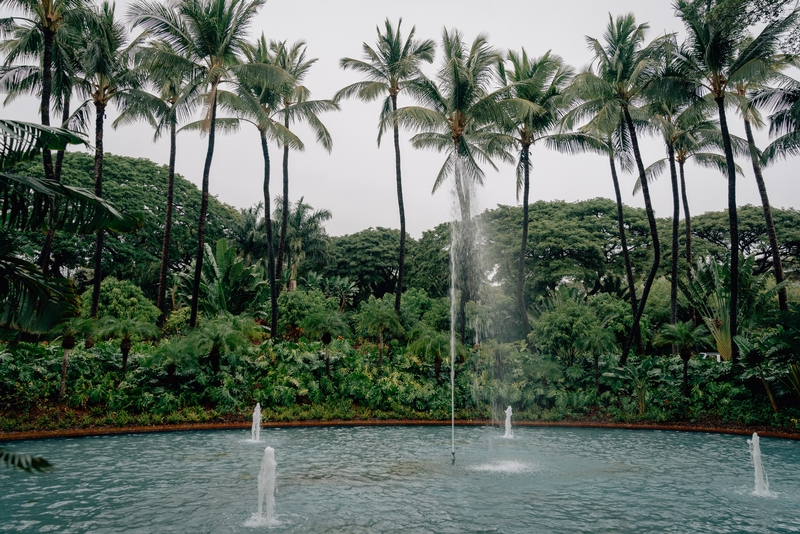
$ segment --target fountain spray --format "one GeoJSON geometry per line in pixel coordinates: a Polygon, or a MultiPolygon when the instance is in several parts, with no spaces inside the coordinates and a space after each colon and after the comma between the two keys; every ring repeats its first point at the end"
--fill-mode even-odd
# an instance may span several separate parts
{"type": "Polygon", "coordinates": [[[755,489],[753,493],[758,496],[768,496],[770,495],[768,478],[764,472],[762,463],[759,439],[758,434],[754,432],[751,439],[747,440],[749,447],[749,451],[753,462],[754,468],[755,489]]]}

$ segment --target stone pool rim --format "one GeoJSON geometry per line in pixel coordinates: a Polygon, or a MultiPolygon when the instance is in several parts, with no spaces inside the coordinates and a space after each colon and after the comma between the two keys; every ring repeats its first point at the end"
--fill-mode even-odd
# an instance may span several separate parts
{"type": "MultiPolygon", "coordinates": [[[[217,423],[187,423],[163,425],[108,427],[0,432],[0,443],[13,441],[101,436],[127,434],[166,432],[224,430],[249,430],[252,422],[219,422],[217,423]]],[[[738,427],[712,426],[701,424],[681,424],[569,421],[552,422],[538,421],[514,421],[514,426],[523,427],[549,427],[671,431],[740,435],[749,436],[755,431],[762,437],[777,438],[800,441],[800,431],[791,431],[761,427],[738,427]]],[[[451,421],[429,420],[353,420],[262,422],[262,429],[309,427],[409,426],[449,426],[451,421]]],[[[456,426],[493,426],[492,420],[456,420],[456,426]]]]}

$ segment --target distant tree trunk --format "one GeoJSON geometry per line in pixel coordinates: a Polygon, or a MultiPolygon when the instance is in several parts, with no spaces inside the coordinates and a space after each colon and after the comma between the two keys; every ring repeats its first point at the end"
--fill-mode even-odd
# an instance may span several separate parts
{"type": "Polygon", "coordinates": [[[197,321],[200,285],[204,250],[205,224],[208,207],[209,193],[209,177],[211,164],[213,157],[215,138],[215,124],[217,105],[217,87],[219,82],[217,79],[212,86],[211,93],[213,96],[207,153],[204,166],[202,185],[202,190],[201,207],[198,226],[198,250],[196,260],[195,272],[191,305],[190,327],[195,328],[197,321]]]}
{"type": "Polygon", "coordinates": [[[122,356],[122,375],[126,374],[127,370],[128,360],[129,355],[132,344],[130,337],[123,337],[120,343],[120,348],[122,356]]]}
{"type": "MultiPolygon", "coordinates": [[[[101,102],[95,102],[96,113],[95,134],[94,182],[94,192],[96,196],[102,197],[102,187],[103,157],[104,156],[103,141],[104,117],[106,105],[101,102]]],[[[94,264],[94,274],[92,300],[90,310],[90,317],[97,318],[100,294],[100,288],[102,277],[102,253],[104,237],[104,230],[97,230],[96,245],[94,264]]]]}
{"type": "MultiPolygon", "coordinates": [[[[393,126],[396,172],[396,182],[400,223],[400,247],[399,254],[397,284],[395,292],[395,310],[399,317],[403,287],[406,238],[406,228],[403,195],[401,171],[401,162],[399,138],[399,129],[397,120],[393,120],[393,126]]],[[[391,99],[393,113],[397,111],[397,95],[392,93],[391,99]]]]}
{"type": "MultiPolygon", "coordinates": [[[[281,223],[276,266],[276,276],[281,282],[278,288],[278,293],[282,288],[282,277],[284,258],[286,251],[286,242],[288,225],[289,205],[289,175],[288,171],[289,157],[289,149],[288,145],[284,144],[283,157],[283,179],[282,204],[281,223]]],[[[288,114],[284,118],[284,125],[288,130],[289,124],[289,119],[288,114]]]]}
{"type": "MultiPolygon", "coordinates": [[[[675,152],[673,144],[668,144],[668,150],[673,204],[672,225],[671,264],[670,312],[670,324],[675,325],[677,320],[678,275],[679,239],[680,199],[677,172],[675,162],[675,152]]],[[[678,344],[672,343],[672,352],[673,356],[678,355],[678,344]]]]}
{"type": "Polygon", "coordinates": [[[383,352],[383,343],[382,330],[379,330],[378,334],[379,344],[379,357],[378,366],[382,368],[383,352]]]}
{"type": "Polygon", "coordinates": [[[168,312],[168,306],[166,298],[166,293],[169,258],[169,254],[171,242],[171,235],[174,189],[174,179],[176,152],[176,122],[173,120],[170,125],[170,149],[168,173],[168,185],[166,207],[164,235],[162,245],[157,302],[157,306],[161,312],[157,323],[159,327],[163,326],[168,312]]]}
{"type": "Polygon", "coordinates": [[[274,338],[278,331],[278,306],[277,302],[278,296],[275,271],[275,261],[273,243],[273,236],[271,220],[271,205],[269,185],[270,181],[270,173],[271,167],[268,146],[265,131],[260,131],[261,146],[264,159],[264,172],[263,189],[265,208],[265,225],[267,239],[268,257],[268,274],[270,282],[271,322],[270,324],[271,334],[274,338]]]}
{"type": "MultiPolygon", "coordinates": [[[[763,177],[762,170],[752,132],[750,121],[745,118],[744,122],[746,135],[750,150],[752,164],[762,203],[772,255],[774,275],[777,283],[781,283],[784,279],[782,264],[776,232],[770,204],[765,183],[763,177]]],[[[779,306],[782,311],[788,311],[788,301],[786,288],[781,288],[778,293],[779,299],[779,306]]]]}
{"type": "MultiPolygon", "coordinates": [[[[693,259],[692,256],[692,245],[691,220],[686,187],[684,170],[685,162],[683,158],[678,160],[679,165],[681,196],[684,210],[685,228],[685,250],[686,262],[687,280],[691,281],[693,277],[692,270],[693,259]]],[[[693,326],[698,326],[697,314],[695,308],[689,303],[689,310],[692,320],[693,326]]]]}
{"type": "Polygon", "coordinates": [[[66,392],[66,381],[68,365],[69,351],[76,345],[74,336],[70,335],[64,335],[62,342],[63,355],[62,364],[62,369],[58,400],[61,401],[65,398],[66,392]]]}
{"type": "Polygon", "coordinates": [[[654,256],[653,263],[644,284],[641,298],[634,318],[632,327],[623,347],[622,355],[620,361],[620,366],[626,366],[628,354],[639,329],[640,322],[648,296],[659,267],[661,254],[655,217],[650,196],[649,187],[641,157],[635,128],[627,105],[622,105],[626,123],[630,136],[635,159],[639,173],[639,179],[642,186],[642,191],[650,230],[654,256]]]}
{"type": "MultiPolygon", "coordinates": [[[[609,162],[615,194],[617,210],[618,227],[620,235],[620,239],[623,255],[632,311],[632,316],[636,316],[637,305],[637,301],[635,284],[625,230],[623,205],[617,172],[613,153],[609,155],[609,162]]],[[[639,353],[643,353],[644,349],[640,332],[638,330],[635,339],[639,353]]]]}
{"type": "MultiPolygon", "coordinates": [[[[739,285],[739,251],[738,218],[736,202],[736,171],[730,136],[726,118],[724,100],[724,95],[714,98],[717,104],[726,162],[728,178],[728,203],[730,234],[730,297],[729,320],[731,341],[738,332],[738,307],[739,285]]],[[[734,366],[738,361],[738,346],[732,340],[731,345],[731,359],[734,366]]]]}
{"type": "MultiPolygon", "coordinates": [[[[47,233],[41,252],[39,265],[43,273],[53,276],[61,274],[50,264],[50,257],[52,250],[52,245],[55,235],[55,231],[52,227],[57,216],[57,210],[53,209],[50,215],[50,228],[47,233]]],[[[65,150],[58,150],[57,153],[53,180],[60,183],[65,150]]],[[[65,127],[70,115],[70,102],[68,96],[64,101],[62,113],[62,127],[65,127]]]]}
{"type": "Polygon", "coordinates": [[[526,338],[531,329],[530,322],[528,318],[527,309],[524,297],[524,279],[525,263],[529,226],[529,203],[530,181],[530,144],[524,144],[522,148],[521,161],[523,168],[524,177],[522,206],[523,210],[522,235],[517,276],[517,287],[516,287],[518,311],[524,334],[526,338]]]}

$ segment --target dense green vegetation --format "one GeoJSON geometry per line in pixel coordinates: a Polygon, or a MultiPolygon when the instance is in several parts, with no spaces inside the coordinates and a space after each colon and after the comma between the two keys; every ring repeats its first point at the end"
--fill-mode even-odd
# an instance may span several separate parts
{"type": "Polygon", "coordinates": [[[240,420],[260,401],[265,420],[354,419],[448,419],[450,412],[449,366],[454,364],[456,418],[490,418],[510,403],[520,418],[712,422],[800,429],[800,289],[797,266],[800,211],[771,208],[761,172],[775,158],[796,155],[797,83],[783,73],[798,62],[789,54],[800,16],[786,1],[676,1],[676,15],[688,28],[685,44],[668,34],[646,43],[647,26],[630,15],[610,18],[603,39],[590,39],[594,66],[578,73],[556,55],[494,50],[482,34],[471,45],[458,29],[443,30],[441,69],[430,79],[419,68],[434,60],[437,42],[416,39],[387,20],[375,47],[364,44],[364,60],[343,59],[341,65],[365,76],[329,100],[310,100],[303,79],[316,60],[305,57],[305,44],[245,40],[246,30],[264,0],[183,0],[170,9],[149,0],[133,4],[125,27],[109,2],[96,7],[83,0],[53,2],[15,2],[30,18],[3,21],[5,60],[0,87],[14,96],[29,91],[41,97],[41,127],[3,124],[0,237],[3,314],[0,318],[0,430],[240,420]],[[372,228],[332,238],[324,230],[332,212],[289,200],[288,154],[303,147],[292,125],[307,122],[327,151],[333,142],[318,114],[338,109],[337,100],[353,96],[367,102],[383,97],[379,131],[394,133],[400,229],[372,228]],[[593,152],[608,158],[616,198],[574,202],[530,202],[531,146],[538,143],[566,153],[593,152]],[[454,187],[458,219],[411,238],[405,229],[398,135],[410,130],[412,147],[442,152],[445,159],[433,188],[454,187]],[[237,211],[207,194],[216,133],[236,133],[246,122],[257,127],[264,161],[263,201],[237,211]],[[169,131],[172,150],[168,167],[103,152],[105,110],[116,101],[125,110],[119,121],[145,120],[161,135],[169,131]],[[716,168],[728,178],[728,211],[691,216],[685,186],[687,160],[716,168]],[[473,212],[472,191],[495,161],[516,161],[523,204],[473,212]],[[208,149],[200,190],[175,172],[175,133],[181,127],[207,133],[208,149]],[[668,219],[654,217],[648,183],[669,169],[675,210],[668,219]],[[736,201],[737,157],[753,167],[763,206],[739,206],[736,201]],[[64,152],[67,143],[87,143],[79,134],[49,128],[51,106],[65,116],[64,127],[86,131],[94,109],[94,155],[64,152]],[[616,168],[636,171],[645,209],[630,208],[621,202],[616,168]],[[637,141],[651,132],[663,139],[667,158],[646,168],[637,141]],[[776,142],[761,153],[749,133],[771,111],[776,142]],[[283,149],[282,198],[271,190],[271,144],[283,149]],[[747,140],[727,132],[733,109],[744,119],[747,140]],[[146,38],[128,48],[129,30],[147,30],[146,38]],[[74,94],[86,99],[76,116],[70,113],[74,94]],[[398,94],[415,98],[418,105],[398,106],[398,94]]]}

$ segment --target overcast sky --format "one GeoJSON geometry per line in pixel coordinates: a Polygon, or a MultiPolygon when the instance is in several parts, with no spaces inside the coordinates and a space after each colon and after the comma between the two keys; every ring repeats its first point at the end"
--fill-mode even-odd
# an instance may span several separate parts
{"type": "MultiPolygon", "coordinates": [[[[609,16],[634,12],[638,22],[650,22],[649,40],[665,32],[682,32],[682,26],[674,16],[671,0],[581,0],[514,2],[507,0],[394,0],[268,0],[250,29],[254,37],[264,33],[268,39],[308,42],[308,57],[319,58],[305,81],[315,99],[331,98],[337,90],[360,79],[357,73],[338,68],[341,57],[360,58],[362,42],[374,45],[377,26],[387,17],[395,22],[401,16],[406,33],[414,25],[418,36],[439,42],[443,27],[460,29],[469,43],[481,32],[487,33],[491,44],[501,50],[525,48],[534,57],[551,50],[577,69],[589,64],[592,57],[584,36],[602,37],[609,16]]],[[[331,235],[343,235],[371,227],[399,227],[395,182],[393,147],[389,136],[379,149],[376,144],[379,102],[367,104],[355,100],[343,102],[341,112],[322,115],[335,144],[330,155],[314,142],[314,137],[304,128],[297,128],[307,150],[290,154],[290,198],[293,203],[301,197],[315,208],[328,208],[334,215],[326,227],[331,235]]],[[[534,146],[531,200],[578,200],[600,197],[614,197],[607,159],[596,155],[567,156],[534,146]]],[[[210,190],[219,200],[240,208],[254,205],[262,196],[263,161],[256,129],[245,127],[234,136],[218,136],[210,178],[210,190]]],[[[400,132],[407,229],[414,238],[450,218],[450,198],[445,190],[431,195],[432,183],[444,159],[442,154],[414,150],[407,142],[409,134],[400,132]]],[[[147,158],[162,164],[168,163],[168,140],[153,144],[151,128],[143,124],[106,131],[105,149],[108,153],[147,158]]],[[[687,170],[688,193],[693,214],[726,209],[728,188],[722,175],[689,166],[687,170]]],[[[772,205],[783,208],[800,206],[800,188],[796,184],[796,162],[790,160],[764,171],[772,205]]],[[[505,164],[497,173],[488,167],[485,187],[477,192],[483,208],[516,204],[514,167],[505,164]]],[[[207,144],[196,133],[186,132],[178,136],[177,172],[199,186],[207,144]]],[[[739,204],[761,204],[749,162],[739,161],[746,174],[736,182],[739,204]]],[[[671,192],[666,174],[651,189],[657,216],[664,217],[671,215],[671,192]]],[[[6,107],[1,114],[7,118],[38,120],[37,104],[31,98],[6,107]]],[[[657,139],[642,142],[645,165],[664,157],[664,148],[657,139]]],[[[282,151],[272,145],[272,191],[280,193],[282,151]]],[[[641,196],[632,196],[634,176],[621,175],[625,204],[643,207],[641,196]]],[[[743,134],[741,119],[731,111],[728,116],[733,132],[743,134]]],[[[128,0],[117,1],[119,15],[126,13],[128,0]]],[[[763,147],[769,139],[762,131],[757,142],[763,147]]],[[[107,125],[117,116],[116,108],[109,110],[107,125]]],[[[438,60],[425,71],[432,76],[438,64],[438,60]]],[[[400,106],[414,103],[401,97],[400,106]]]]}

